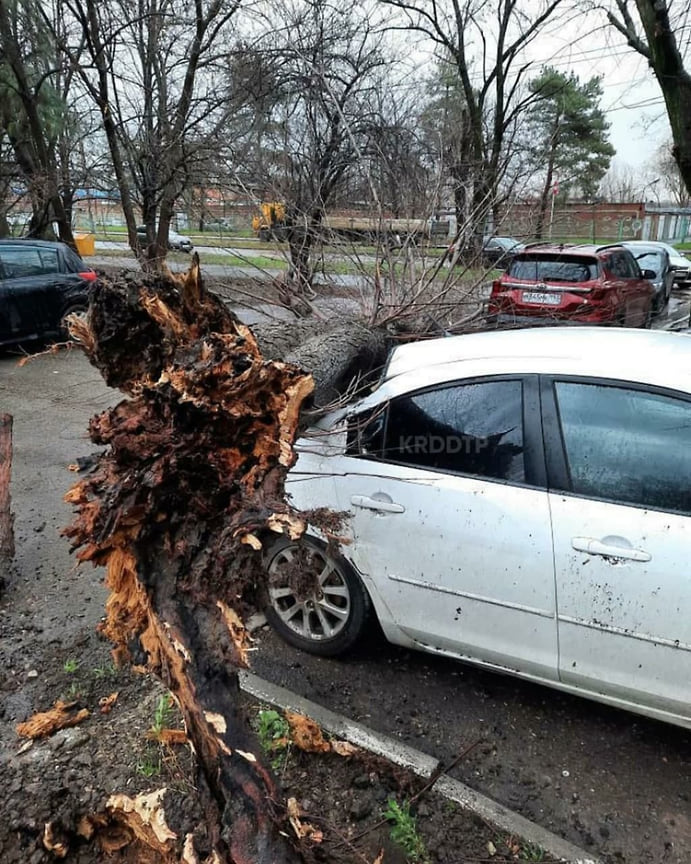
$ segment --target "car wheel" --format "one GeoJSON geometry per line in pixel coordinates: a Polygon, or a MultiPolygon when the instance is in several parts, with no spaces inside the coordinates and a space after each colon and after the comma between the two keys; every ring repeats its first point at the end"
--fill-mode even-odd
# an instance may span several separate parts
{"type": "Polygon", "coordinates": [[[363,635],[371,609],[371,603],[368,595],[355,571],[342,556],[329,550],[326,545],[313,538],[305,538],[298,542],[281,539],[268,550],[266,566],[269,576],[269,591],[270,605],[265,609],[268,622],[286,642],[307,652],[323,656],[334,656],[345,652],[363,635]]]}
{"type": "Polygon", "coordinates": [[[60,320],[59,331],[61,341],[75,341],[71,335],[68,328],[67,320],[70,315],[75,315],[81,318],[85,318],[88,312],[88,305],[84,303],[82,304],[75,304],[67,308],[63,313],[60,320]]]}

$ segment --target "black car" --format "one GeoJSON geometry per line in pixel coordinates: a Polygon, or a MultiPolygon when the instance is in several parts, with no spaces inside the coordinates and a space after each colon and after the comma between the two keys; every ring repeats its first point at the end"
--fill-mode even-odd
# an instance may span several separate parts
{"type": "Polygon", "coordinates": [[[498,237],[494,236],[485,238],[482,249],[482,253],[483,263],[487,266],[493,265],[498,268],[503,269],[507,266],[512,256],[522,250],[525,246],[519,241],[510,237],[498,237]]]}
{"type": "Polygon", "coordinates": [[[94,270],[87,266],[76,252],[63,243],[34,240],[9,239],[0,241],[0,346],[44,338],[65,338],[67,334],[65,319],[69,314],[83,312],[88,308],[88,288],[97,277],[94,270]]]}

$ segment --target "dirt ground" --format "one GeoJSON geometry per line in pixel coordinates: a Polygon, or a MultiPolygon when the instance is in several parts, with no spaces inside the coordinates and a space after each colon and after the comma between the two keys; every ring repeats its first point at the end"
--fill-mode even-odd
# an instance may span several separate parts
{"type": "MultiPolygon", "coordinates": [[[[195,785],[195,763],[188,746],[169,746],[150,738],[163,711],[166,727],[180,728],[180,720],[160,684],[150,677],[112,667],[108,646],[87,628],[77,639],[52,642],[46,651],[34,652],[26,645],[20,661],[31,660],[32,669],[7,668],[2,680],[3,712],[0,811],[0,860],[5,864],[37,864],[57,860],[41,844],[45,823],[57,823],[59,836],[73,835],[82,815],[102,812],[110,795],[124,793],[131,797],[166,787],[164,806],[167,824],[181,838],[194,829],[201,818],[195,785]],[[16,720],[25,719],[29,712],[48,708],[59,697],[91,712],[85,722],[28,745],[13,729],[16,720]],[[99,702],[115,692],[119,695],[108,714],[100,713],[99,702]],[[20,700],[25,710],[13,709],[20,700]]],[[[305,754],[292,746],[271,756],[284,796],[296,798],[307,821],[324,834],[314,860],[336,862],[372,862],[383,847],[387,864],[410,860],[390,838],[390,826],[381,819],[390,797],[403,804],[421,790],[424,783],[389,763],[364,752],[348,758],[330,754],[305,754]]],[[[506,836],[430,792],[422,796],[413,808],[424,849],[419,859],[451,864],[488,858],[488,849],[495,849],[494,860],[551,860],[517,838],[506,836]]],[[[71,842],[66,860],[84,864],[131,860],[126,848],[106,858],[96,842],[71,842]]],[[[262,706],[243,696],[248,722],[255,723],[262,706]]]]}
{"type": "MultiPolygon", "coordinates": [[[[133,795],[166,787],[164,808],[171,827],[181,838],[200,821],[194,760],[187,745],[171,747],[151,739],[151,727],[179,723],[160,685],[149,677],[113,667],[109,646],[96,633],[105,598],[101,572],[90,567],[76,569],[60,532],[72,516],[62,497],[76,476],[68,466],[94,450],[84,433],[89,416],[118,400],[78,352],[62,352],[19,367],[13,355],[0,356],[0,406],[14,415],[13,509],[16,517],[16,560],[0,591],[0,861],[4,864],[38,864],[56,859],[42,844],[45,824],[53,821],[57,841],[73,834],[82,815],[103,812],[110,794],[133,795]],[[77,725],[31,743],[17,734],[17,724],[52,706],[58,699],[89,711],[89,716],[77,725]],[[109,711],[102,711],[102,702],[118,694],[109,711]]],[[[315,851],[315,860],[371,862],[385,848],[384,862],[411,861],[391,841],[382,813],[390,796],[403,804],[421,789],[421,782],[383,761],[364,755],[348,758],[300,754],[292,747],[277,769],[285,796],[294,796],[325,837],[315,851]],[[348,839],[363,834],[355,849],[348,839]]],[[[416,859],[458,864],[464,860],[549,860],[539,851],[501,833],[428,792],[413,807],[424,848],[416,859]]],[[[126,848],[107,858],[93,842],[69,840],[65,860],[86,864],[114,860],[129,860],[126,848]]],[[[246,702],[248,718],[256,716],[257,706],[246,702]]]]}

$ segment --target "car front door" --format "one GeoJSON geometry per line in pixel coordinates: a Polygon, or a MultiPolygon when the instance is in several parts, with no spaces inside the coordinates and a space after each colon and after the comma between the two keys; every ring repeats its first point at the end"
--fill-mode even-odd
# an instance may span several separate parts
{"type": "Polygon", "coordinates": [[[543,403],[555,560],[560,657],[559,667],[561,682],[679,716],[691,717],[691,572],[688,565],[691,532],[691,396],[637,387],[630,384],[567,379],[543,381],[543,403]]]}
{"type": "Polygon", "coordinates": [[[541,678],[557,679],[557,659],[554,580],[549,513],[540,435],[537,377],[486,379],[439,385],[399,396],[370,414],[352,418],[348,456],[341,458],[335,483],[341,509],[351,511],[353,542],[346,552],[388,609],[387,615],[405,634],[422,645],[541,678]]]}
{"type": "Polygon", "coordinates": [[[0,345],[12,342],[14,339],[14,330],[16,323],[12,315],[12,308],[10,300],[10,287],[5,278],[1,260],[0,261],[0,345]]]}

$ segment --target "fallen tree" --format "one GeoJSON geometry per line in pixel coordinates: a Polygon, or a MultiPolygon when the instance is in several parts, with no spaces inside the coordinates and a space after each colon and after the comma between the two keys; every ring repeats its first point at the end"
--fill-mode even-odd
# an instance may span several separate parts
{"type": "MultiPolygon", "coordinates": [[[[185,278],[160,275],[104,280],[94,292],[88,319],[72,321],[71,330],[107,383],[130,397],[90,421],[93,442],[106,446],[91,473],[73,487],[66,497],[77,509],[77,518],[66,531],[81,561],[106,566],[109,595],[102,631],[114,643],[117,660],[146,666],[160,677],[177,701],[199,764],[199,787],[205,805],[206,823],[177,842],[167,836],[165,844],[144,829],[136,807],[112,806],[89,822],[95,836],[125,831],[132,845],[157,852],[158,860],[276,864],[304,860],[306,840],[292,833],[271,773],[263,766],[238,702],[238,670],[246,665],[251,640],[244,626],[248,613],[266,604],[262,551],[267,539],[284,534],[298,539],[311,521],[328,535],[340,528],[333,514],[295,512],[284,499],[284,479],[295,459],[292,447],[304,406],[323,404],[347,386],[355,370],[369,372],[381,361],[387,347],[383,334],[362,325],[336,325],[326,336],[304,328],[294,339],[266,327],[262,339],[268,353],[291,361],[265,360],[254,336],[217,297],[204,290],[197,259],[185,278]]],[[[50,826],[45,845],[69,834],[65,826],[50,826]]]]}

